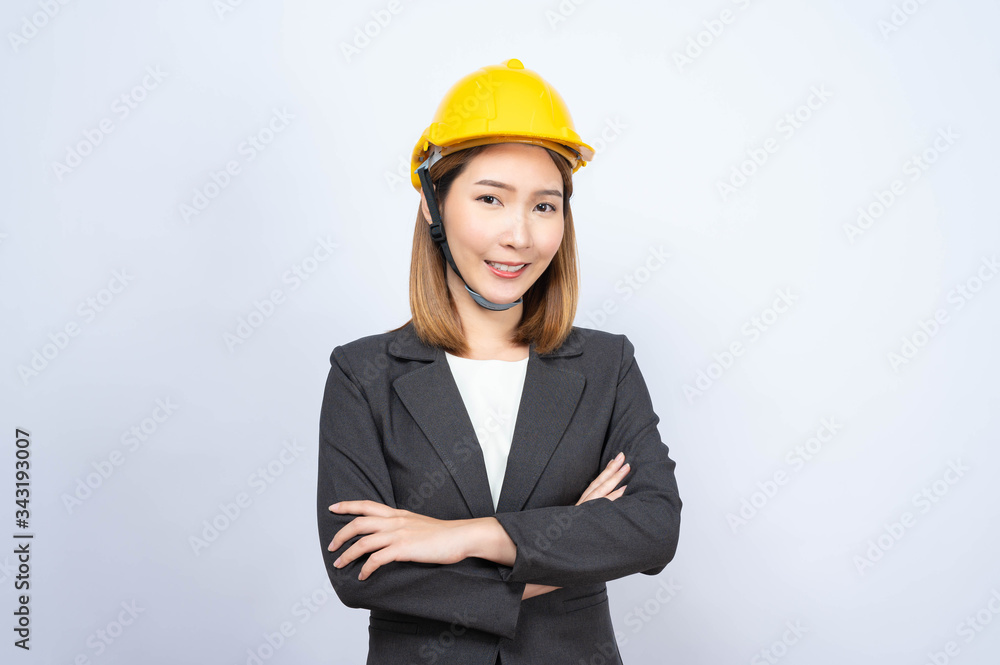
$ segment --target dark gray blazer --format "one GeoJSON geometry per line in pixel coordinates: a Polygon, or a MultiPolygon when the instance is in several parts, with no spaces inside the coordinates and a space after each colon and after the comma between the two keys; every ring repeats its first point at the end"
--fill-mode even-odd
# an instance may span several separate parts
{"type": "Polygon", "coordinates": [[[610,614],[605,581],[637,573],[656,575],[672,560],[677,546],[681,506],[672,460],[657,430],[658,420],[627,336],[576,327],[560,349],[540,355],[532,345],[498,508],[494,511],[485,464],[471,421],[442,349],[425,345],[417,338],[411,322],[399,331],[367,336],[334,349],[321,412],[317,503],[319,538],[328,575],[339,598],[348,607],[370,609],[368,665],[424,664],[494,665],[499,651],[503,665],[539,664],[621,663],[610,614]],[[330,512],[328,507],[337,501],[367,499],[444,520],[495,517],[518,547],[513,568],[473,556],[453,565],[398,561],[383,565],[364,581],[356,579],[368,554],[337,570],[332,562],[363,536],[352,538],[334,553],[326,549],[339,529],[358,516],[330,512]],[[583,491],[620,450],[631,464],[625,494],[614,502],[604,497],[575,506],[583,491]],[[526,582],[564,587],[521,601],[526,582]]]}

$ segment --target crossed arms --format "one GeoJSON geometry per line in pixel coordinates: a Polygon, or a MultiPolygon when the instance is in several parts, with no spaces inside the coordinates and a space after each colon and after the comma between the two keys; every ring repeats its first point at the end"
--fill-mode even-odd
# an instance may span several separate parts
{"type": "MultiPolygon", "coordinates": [[[[341,347],[335,348],[321,413],[317,499],[319,534],[330,581],[342,602],[348,607],[386,610],[465,625],[513,639],[522,599],[555,587],[594,584],[640,572],[651,576],[660,572],[673,557],[677,546],[681,506],[674,473],[675,464],[659,436],[651,401],[629,340],[622,335],[623,347],[616,397],[601,463],[610,463],[619,451],[632,463],[628,489],[613,496],[604,494],[573,506],[552,506],[499,514],[489,518],[442,521],[398,509],[371,409],[341,347]],[[360,523],[406,514],[407,547],[385,547],[385,551],[408,552],[379,571],[381,564],[364,566],[380,554],[375,542],[354,549],[371,549],[357,556],[343,554],[373,531],[359,528],[360,523]],[[335,502],[362,513],[330,510],[335,502]],[[338,533],[356,519],[360,521],[344,533],[355,534],[337,538],[338,533]],[[341,557],[347,564],[333,565],[341,557]]],[[[392,540],[387,521],[377,535],[384,544],[392,540]]],[[[617,485],[618,472],[602,473],[617,485]]]]}

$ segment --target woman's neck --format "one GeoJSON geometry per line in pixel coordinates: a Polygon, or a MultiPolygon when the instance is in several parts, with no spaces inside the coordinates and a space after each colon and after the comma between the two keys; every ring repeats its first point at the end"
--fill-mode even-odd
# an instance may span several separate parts
{"type": "MultiPolygon", "coordinates": [[[[520,360],[528,356],[529,344],[511,344],[510,337],[514,331],[514,327],[500,329],[493,321],[486,324],[480,319],[473,317],[463,316],[462,324],[468,346],[468,351],[463,357],[474,359],[520,360]]],[[[483,311],[487,314],[501,314],[501,312],[489,312],[483,311]]],[[[520,305],[507,311],[520,310],[520,305]]],[[[474,307],[480,307],[473,302],[474,307]]]]}
{"type": "Polygon", "coordinates": [[[475,360],[500,360],[512,362],[526,359],[529,354],[529,345],[525,345],[503,348],[505,349],[492,349],[484,347],[476,347],[470,344],[469,350],[466,354],[459,357],[475,360]]]}
{"type": "Polygon", "coordinates": [[[523,312],[523,303],[506,310],[495,311],[486,309],[477,304],[463,286],[458,293],[453,289],[452,294],[456,304],[469,350],[463,357],[474,359],[522,360],[528,356],[529,344],[513,345],[510,339],[520,322],[523,312]]]}

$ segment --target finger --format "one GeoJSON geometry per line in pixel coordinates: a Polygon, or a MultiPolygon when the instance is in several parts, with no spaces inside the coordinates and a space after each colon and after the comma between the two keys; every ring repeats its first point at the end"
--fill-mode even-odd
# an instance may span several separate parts
{"type": "Polygon", "coordinates": [[[628,474],[631,466],[627,463],[599,485],[597,489],[597,492],[603,495],[609,492],[615,488],[623,477],[628,474]]]}
{"type": "Polygon", "coordinates": [[[600,473],[590,484],[585,492],[585,495],[590,493],[600,486],[616,474],[620,470],[619,466],[620,462],[616,458],[609,463],[605,470],[600,473]]]}
{"type": "Polygon", "coordinates": [[[366,517],[362,516],[354,519],[338,531],[329,547],[330,551],[335,551],[340,548],[343,544],[355,536],[361,534],[370,534],[378,531],[380,518],[366,517]]]}
{"type": "Polygon", "coordinates": [[[340,529],[335,535],[328,548],[329,551],[335,551],[340,548],[343,544],[358,534],[357,526],[354,522],[357,520],[353,520],[340,529]]]}
{"type": "Polygon", "coordinates": [[[605,477],[610,474],[621,465],[624,459],[614,458],[607,464],[605,468],[597,477],[598,478],[605,477]]]}
{"type": "Polygon", "coordinates": [[[380,534],[371,534],[360,539],[350,547],[334,562],[334,566],[339,569],[343,568],[365,554],[377,551],[391,543],[391,539],[385,537],[380,534]]]}
{"type": "Polygon", "coordinates": [[[623,461],[613,460],[605,470],[595,479],[594,483],[602,483],[619,474],[624,467],[629,465],[623,461]]]}
{"type": "Polygon", "coordinates": [[[388,516],[397,510],[384,504],[369,500],[352,500],[350,501],[343,501],[333,504],[328,508],[333,512],[339,514],[352,514],[365,515],[388,516]]]}
{"type": "Polygon", "coordinates": [[[624,493],[627,485],[620,488],[609,494],[607,498],[611,499],[613,501],[616,499],[621,497],[624,493]]]}
{"type": "Polygon", "coordinates": [[[599,496],[603,496],[620,482],[621,478],[628,473],[630,469],[630,465],[620,466],[624,460],[624,454],[620,458],[616,457],[611,460],[606,467],[590,484],[586,489],[579,500],[576,505],[578,505],[599,496]]]}
{"type": "Polygon", "coordinates": [[[614,501],[622,496],[625,487],[623,487],[616,490],[605,495],[604,499],[605,498],[609,499],[610,501],[614,501]]]}
{"type": "Polygon", "coordinates": [[[385,547],[379,549],[372,554],[362,568],[359,574],[359,580],[364,580],[371,576],[373,572],[383,565],[396,560],[391,551],[391,547],[385,547]]]}
{"type": "Polygon", "coordinates": [[[612,473],[624,463],[624,455],[620,459],[617,457],[611,460],[602,472],[598,477],[604,476],[608,475],[612,473]]]}
{"type": "Polygon", "coordinates": [[[598,487],[591,488],[583,495],[581,497],[577,504],[578,505],[603,495],[603,492],[599,491],[598,487]]]}

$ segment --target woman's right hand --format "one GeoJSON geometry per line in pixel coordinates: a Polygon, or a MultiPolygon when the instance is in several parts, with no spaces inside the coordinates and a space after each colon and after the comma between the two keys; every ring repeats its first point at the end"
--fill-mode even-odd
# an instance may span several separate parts
{"type": "MultiPolygon", "coordinates": [[[[625,455],[621,454],[610,462],[605,469],[587,488],[576,505],[598,498],[605,497],[612,501],[622,496],[627,486],[614,489],[617,484],[627,475],[630,469],[630,464],[623,464],[625,455]]],[[[562,587],[527,583],[521,600],[523,600],[555,590],[562,587]]]]}
{"type": "Polygon", "coordinates": [[[605,497],[612,501],[622,496],[627,485],[614,489],[618,484],[630,471],[630,464],[624,463],[624,452],[620,454],[610,462],[602,473],[597,476],[584,492],[576,505],[598,498],[605,497]]]}

